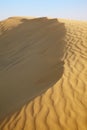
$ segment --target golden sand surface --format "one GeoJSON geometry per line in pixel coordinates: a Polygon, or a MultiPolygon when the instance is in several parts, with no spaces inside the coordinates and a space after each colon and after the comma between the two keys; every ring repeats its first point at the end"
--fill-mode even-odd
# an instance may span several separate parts
{"type": "Polygon", "coordinates": [[[55,19],[45,17],[39,18],[34,18],[16,17],[12,17],[7,19],[0,22],[0,130],[87,130],[87,22],[77,21],[73,20],[55,19]]]}

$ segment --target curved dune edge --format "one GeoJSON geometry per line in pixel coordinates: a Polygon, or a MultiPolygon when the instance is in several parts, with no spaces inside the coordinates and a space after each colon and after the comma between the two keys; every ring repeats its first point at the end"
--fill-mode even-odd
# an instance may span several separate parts
{"type": "MultiPolygon", "coordinates": [[[[81,22],[64,20],[60,20],[58,21],[64,23],[65,28],[66,32],[65,36],[63,40],[65,41],[66,45],[66,49],[63,56],[62,61],[64,61],[64,70],[62,75],[60,79],[50,88],[44,93],[28,103],[23,106],[20,111],[16,111],[10,118],[8,117],[3,120],[0,125],[1,130],[22,130],[20,129],[27,130],[77,130],[87,130],[87,80],[86,82],[87,74],[87,22],[81,22]]],[[[40,79],[39,82],[41,82],[40,79]]],[[[44,82],[44,80],[41,81],[44,82]]],[[[62,35],[63,31],[61,34],[62,35]]]]}

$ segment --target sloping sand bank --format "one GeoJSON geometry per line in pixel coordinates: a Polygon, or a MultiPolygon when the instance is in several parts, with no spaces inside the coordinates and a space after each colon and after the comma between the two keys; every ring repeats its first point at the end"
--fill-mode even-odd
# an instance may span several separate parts
{"type": "Polygon", "coordinates": [[[0,117],[1,121],[0,128],[2,130],[60,130],[87,130],[87,78],[87,22],[74,21],[43,18],[31,19],[23,18],[19,18],[10,18],[4,21],[0,22],[0,117]]]}

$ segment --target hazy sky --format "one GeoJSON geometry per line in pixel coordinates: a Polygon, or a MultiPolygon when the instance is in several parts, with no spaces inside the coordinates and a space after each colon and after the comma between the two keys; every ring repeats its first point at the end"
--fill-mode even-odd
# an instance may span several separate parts
{"type": "Polygon", "coordinates": [[[33,16],[37,17],[40,16],[38,17],[46,16],[50,17],[67,18],[81,20],[87,20],[87,0],[0,0],[0,20],[4,19],[8,17],[15,16],[33,16]]]}

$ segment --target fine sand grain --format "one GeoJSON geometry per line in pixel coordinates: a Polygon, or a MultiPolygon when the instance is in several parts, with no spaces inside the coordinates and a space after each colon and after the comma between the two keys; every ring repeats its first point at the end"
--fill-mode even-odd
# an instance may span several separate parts
{"type": "Polygon", "coordinates": [[[38,18],[33,19],[18,17],[13,17],[6,20],[0,22],[0,130],[87,130],[87,22],[58,19],[38,18]]]}

